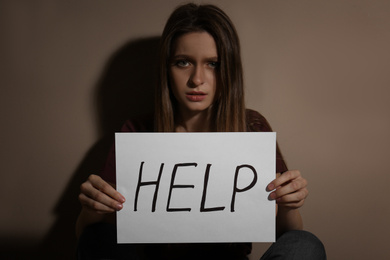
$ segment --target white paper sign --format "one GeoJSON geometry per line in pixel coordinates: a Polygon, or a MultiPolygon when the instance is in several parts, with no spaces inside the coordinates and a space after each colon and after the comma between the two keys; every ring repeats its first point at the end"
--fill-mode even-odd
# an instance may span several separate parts
{"type": "Polygon", "coordinates": [[[127,199],[123,209],[117,213],[117,229],[118,243],[180,243],[203,242],[275,242],[275,202],[268,200],[267,184],[275,178],[276,133],[116,133],[116,166],[117,190],[127,199]]]}

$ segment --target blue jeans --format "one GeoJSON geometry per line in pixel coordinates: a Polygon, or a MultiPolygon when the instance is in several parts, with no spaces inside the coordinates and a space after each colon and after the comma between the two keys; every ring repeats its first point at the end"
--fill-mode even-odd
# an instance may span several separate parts
{"type": "MultiPolygon", "coordinates": [[[[142,248],[142,245],[124,244],[116,244],[116,229],[114,225],[102,223],[97,223],[86,228],[79,241],[77,253],[77,259],[82,260],[90,260],[94,259],[109,260],[107,259],[118,260],[163,259],[157,254],[149,254],[142,249],[158,249],[158,247],[147,247],[142,248]],[[142,258],[140,255],[144,255],[142,258]]],[[[301,260],[325,260],[326,256],[324,247],[320,240],[312,234],[306,231],[289,231],[280,236],[277,240],[265,253],[260,260],[280,260],[284,259],[301,260]]],[[[209,255],[205,256],[200,252],[193,251],[185,255],[185,259],[226,259],[242,260],[249,259],[244,256],[236,257],[228,253],[215,256],[209,255]]],[[[220,246],[216,243],[216,247],[220,246]]]]}

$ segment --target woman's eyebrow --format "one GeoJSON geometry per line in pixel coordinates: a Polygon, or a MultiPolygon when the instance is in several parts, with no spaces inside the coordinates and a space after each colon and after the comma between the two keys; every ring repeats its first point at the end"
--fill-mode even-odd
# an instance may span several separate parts
{"type": "Polygon", "coordinates": [[[217,60],[218,61],[219,60],[218,56],[213,56],[207,59],[212,60],[217,60]]]}

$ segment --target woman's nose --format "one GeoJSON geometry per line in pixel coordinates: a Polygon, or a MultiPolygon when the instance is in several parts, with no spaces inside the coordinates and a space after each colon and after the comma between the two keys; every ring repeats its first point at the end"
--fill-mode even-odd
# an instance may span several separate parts
{"type": "Polygon", "coordinates": [[[191,73],[191,77],[189,81],[190,88],[191,87],[196,87],[203,84],[204,82],[204,72],[201,66],[195,66],[192,75],[191,73]]]}

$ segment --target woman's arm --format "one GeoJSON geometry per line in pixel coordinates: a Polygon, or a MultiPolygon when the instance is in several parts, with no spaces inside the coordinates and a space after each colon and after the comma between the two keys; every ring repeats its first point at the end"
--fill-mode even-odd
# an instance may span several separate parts
{"type": "Polygon", "coordinates": [[[76,227],[76,234],[78,238],[81,235],[85,227],[94,223],[103,222],[115,222],[115,212],[121,210],[125,201],[125,199],[120,193],[116,191],[114,185],[110,184],[105,181],[100,177],[96,175],[90,175],[87,181],[82,184],[80,188],[81,192],[80,191],[79,199],[82,205],[82,209],[80,214],[77,220],[76,227]]]}
{"type": "Polygon", "coordinates": [[[276,221],[277,229],[277,234],[278,236],[287,231],[292,230],[299,230],[303,229],[303,224],[301,216],[299,210],[299,208],[303,206],[305,200],[308,194],[307,185],[307,180],[303,178],[298,170],[293,170],[291,171],[287,171],[282,174],[278,174],[276,179],[270,183],[267,187],[267,191],[272,191],[269,196],[269,198],[276,201],[278,208],[278,212],[276,221]]]}

